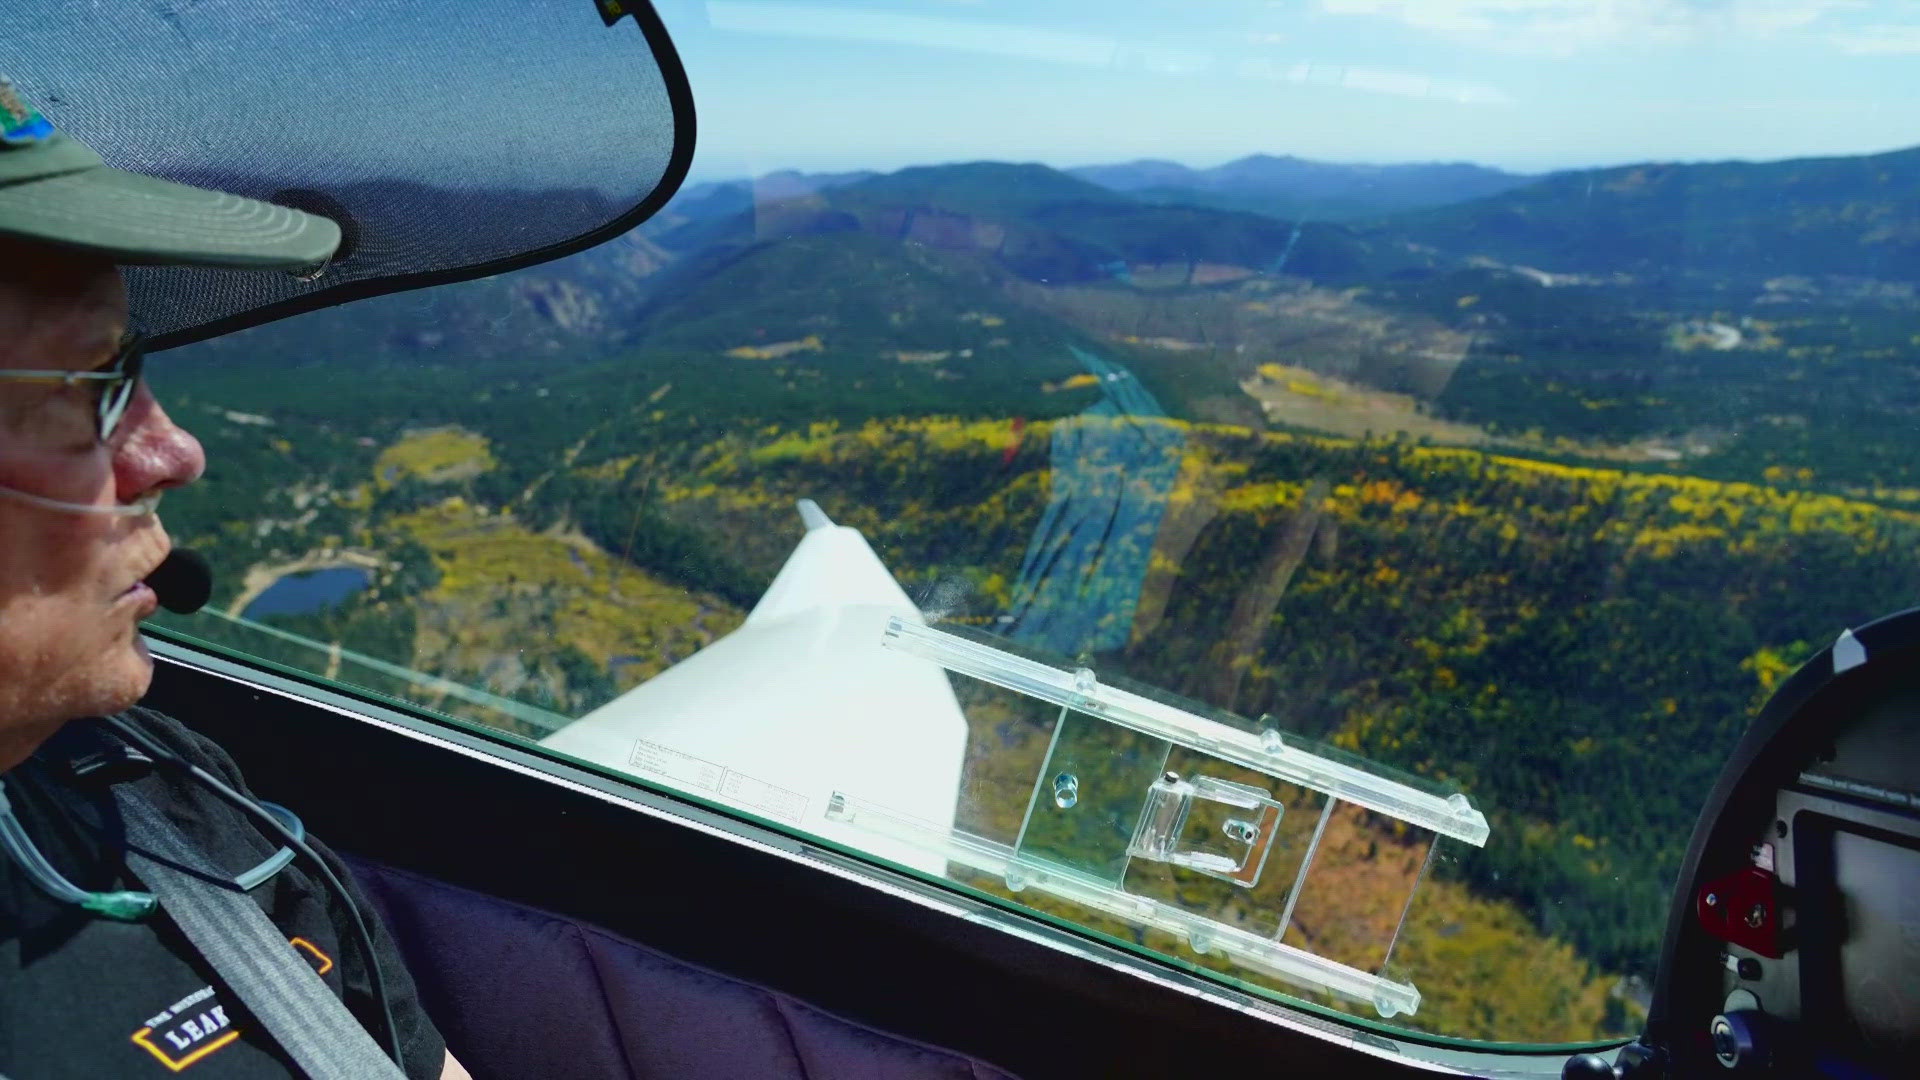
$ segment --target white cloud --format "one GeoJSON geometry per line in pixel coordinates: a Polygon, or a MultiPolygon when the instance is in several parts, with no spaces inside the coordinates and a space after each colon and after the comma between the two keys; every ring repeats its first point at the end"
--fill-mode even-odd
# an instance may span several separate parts
{"type": "Polygon", "coordinates": [[[1114,62],[1118,43],[1109,37],[1021,26],[887,11],[869,8],[806,4],[771,3],[766,0],[715,0],[707,5],[710,23],[715,29],[807,38],[918,46],[993,54],[1083,66],[1108,66],[1114,62]]]}
{"type": "MultiPolygon", "coordinates": [[[[1170,76],[1191,76],[1212,73],[1236,75],[1243,78],[1334,86],[1364,92],[1441,100],[1464,105],[1511,105],[1507,94],[1490,86],[1384,68],[1256,58],[1237,60],[1204,48],[1167,44],[1164,38],[1148,42],[1028,26],[894,12],[876,8],[804,3],[776,3],[769,0],[711,0],[706,9],[714,29],[793,37],[924,47],[1170,76]]],[[[1266,34],[1251,40],[1263,46],[1287,41],[1281,34],[1266,34]]]]}
{"type": "Polygon", "coordinates": [[[1466,105],[1512,105],[1514,100],[1501,90],[1487,85],[1434,77],[1414,72],[1370,66],[1335,64],[1305,61],[1277,61],[1265,59],[1241,61],[1232,72],[1242,78],[1339,88],[1364,92],[1443,101],[1466,105]]]}
{"type": "Polygon", "coordinates": [[[1875,25],[1833,35],[1830,39],[1835,46],[1845,53],[1856,55],[1920,55],[1920,25],[1875,25]]]}
{"type": "Polygon", "coordinates": [[[1806,28],[1834,13],[1860,7],[1865,0],[1595,0],[1320,0],[1320,9],[1330,14],[1387,18],[1473,46],[1511,52],[1564,56],[1591,48],[1627,45],[1683,45],[1771,35],[1806,28]]]}

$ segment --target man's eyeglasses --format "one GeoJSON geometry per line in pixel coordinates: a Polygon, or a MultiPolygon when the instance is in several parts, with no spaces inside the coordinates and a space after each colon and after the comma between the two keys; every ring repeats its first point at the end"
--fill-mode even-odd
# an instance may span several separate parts
{"type": "Polygon", "coordinates": [[[97,437],[103,444],[111,437],[136,393],[144,362],[145,334],[131,329],[124,337],[114,356],[99,367],[86,371],[0,369],[0,380],[51,383],[67,386],[86,385],[93,397],[97,437]]]}

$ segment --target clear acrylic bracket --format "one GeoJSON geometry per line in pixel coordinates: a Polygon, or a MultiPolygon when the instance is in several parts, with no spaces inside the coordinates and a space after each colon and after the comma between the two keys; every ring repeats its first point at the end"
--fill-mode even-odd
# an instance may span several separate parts
{"type": "Polygon", "coordinates": [[[1258,883],[1273,847],[1284,806],[1272,799],[1269,790],[1203,775],[1189,781],[1170,771],[1150,785],[1134,836],[1127,849],[1129,855],[1177,865],[1248,888],[1258,883]],[[1226,810],[1218,824],[1219,844],[1230,850],[1209,850],[1192,843],[1189,829],[1198,809],[1226,810]]]}
{"type": "MultiPolygon", "coordinates": [[[[832,793],[827,818],[906,843],[1003,882],[1014,894],[1030,890],[1075,904],[1135,928],[1175,935],[1195,951],[1302,988],[1372,1006],[1383,1017],[1414,1013],[1421,999],[1416,987],[1385,975],[1405,914],[1440,837],[1485,845],[1488,821],[1465,795],[1413,777],[1399,778],[1360,759],[1205,714],[1207,710],[1101,683],[1089,668],[1046,663],[967,636],[894,618],[885,629],[883,646],[965,676],[1058,706],[1049,745],[1013,844],[914,818],[846,791],[832,793]],[[1304,938],[1330,955],[1284,942],[1300,908],[1315,907],[1315,922],[1352,904],[1337,883],[1308,888],[1310,871],[1339,852],[1383,847],[1367,836],[1383,822],[1408,839],[1384,845],[1419,857],[1419,874],[1405,873],[1405,896],[1389,939],[1344,943],[1304,938]],[[1290,806],[1312,813],[1287,828],[1289,873],[1269,874],[1290,806]],[[1176,749],[1182,762],[1177,772],[1167,768],[1176,749]],[[1424,854],[1414,841],[1430,835],[1424,854]],[[1206,879],[1231,886],[1198,887],[1206,879]]],[[[1382,909],[1372,911],[1337,912],[1362,927],[1382,909]]]]}

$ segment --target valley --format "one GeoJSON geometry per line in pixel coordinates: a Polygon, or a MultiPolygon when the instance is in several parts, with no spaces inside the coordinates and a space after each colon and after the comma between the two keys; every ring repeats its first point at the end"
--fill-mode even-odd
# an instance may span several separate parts
{"type": "MultiPolygon", "coordinates": [[[[941,618],[1006,636],[1470,791],[1495,824],[1488,848],[1439,854],[1394,960],[1430,997],[1414,1025],[1467,1037],[1577,1041],[1633,1026],[1628,980],[1651,971],[1666,891],[1703,791],[1750,714],[1792,667],[1843,628],[1920,599],[1920,463],[1910,451],[1920,407],[1920,248],[1901,224],[1920,216],[1895,181],[1920,169],[1920,150],[1870,158],[1395,180],[1438,199],[1293,220],[1165,192],[1214,182],[1151,168],[1118,175],[988,162],[690,190],[642,234],[515,275],[325,311],[159,356],[152,378],[214,462],[204,483],[168,495],[168,527],[222,570],[216,605],[240,606],[286,569],[363,556],[370,581],[332,608],[263,620],[273,628],[512,700],[564,723],[738,626],[799,537],[798,498],[863,532],[909,594],[941,618]]],[[[970,716],[969,768],[987,794],[962,809],[977,821],[1005,823],[1045,748],[1045,730],[986,710],[970,716]]],[[[1339,875],[1355,903],[1310,919],[1314,948],[1351,950],[1384,916],[1369,905],[1405,881],[1408,850],[1354,839],[1339,875]]],[[[526,735],[540,729],[389,674],[351,676],[377,691],[526,735]]],[[[192,618],[167,625],[295,665],[315,662],[239,626],[192,618]]],[[[1263,188],[1266,207],[1319,194],[1263,188]]]]}

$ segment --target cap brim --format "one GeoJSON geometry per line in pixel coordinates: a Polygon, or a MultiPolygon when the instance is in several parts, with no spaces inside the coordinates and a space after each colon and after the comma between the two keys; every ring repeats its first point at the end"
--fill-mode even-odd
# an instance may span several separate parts
{"type": "Polygon", "coordinates": [[[336,223],[319,216],[261,201],[184,185],[111,168],[100,167],[0,186],[0,232],[104,255],[124,264],[205,266],[257,269],[293,269],[315,267],[326,263],[339,245],[341,234],[336,223]]]}

